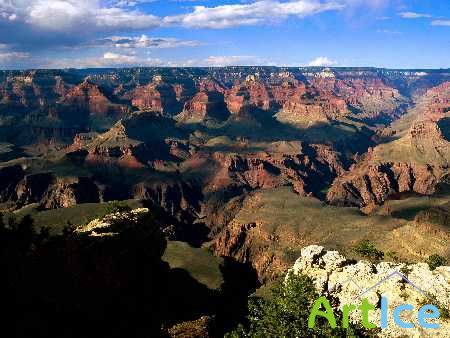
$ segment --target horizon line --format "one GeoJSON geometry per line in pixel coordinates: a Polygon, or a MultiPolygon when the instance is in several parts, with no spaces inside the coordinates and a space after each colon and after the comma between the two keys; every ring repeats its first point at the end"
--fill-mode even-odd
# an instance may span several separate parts
{"type": "Polygon", "coordinates": [[[216,66],[143,66],[136,65],[132,66],[102,67],[73,67],[51,68],[16,68],[0,69],[1,72],[14,71],[40,71],[63,70],[103,70],[126,69],[200,69],[215,69],[238,68],[265,68],[288,69],[312,69],[310,70],[329,69],[335,70],[350,69],[375,70],[406,71],[450,71],[450,67],[444,68],[395,68],[371,66],[298,66],[252,65],[238,65],[216,66]]]}

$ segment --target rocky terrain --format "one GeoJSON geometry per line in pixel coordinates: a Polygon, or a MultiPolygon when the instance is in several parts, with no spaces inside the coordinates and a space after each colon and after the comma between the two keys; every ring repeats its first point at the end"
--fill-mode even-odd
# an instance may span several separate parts
{"type": "MultiPolygon", "coordinates": [[[[334,182],[327,196],[329,202],[338,205],[352,205],[371,208],[375,204],[381,204],[390,196],[398,193],[413,192],[425,195],[433,194],[437,185],[449,175],[450,143],[446,135],[447,131],[445,123],[450,116],[449,111],[450,83],[447,82],[439,86],[431,89],[420,99],[413,113],[415,117],[410,123],[409,129],[402,126],[407,131],[398,130],[399,137],[394,140],[369,149],[362,159],[334,182]]],[[[394,130],[394,135],[398,132],[394,130]]]]}
{"type": "MultiPolygon", "coordinates": [[[[450,231],[448,227],[450,136],[450,70],[394,70],[370,68],[327,68],[227,67],[223,68],[141,68],[119,69],[0,71],[0,208],[5,220],[32,216],[36,228],[58,235],[72,225],[73,219],[82,220],[78,233],[95,241],[116,235],[98,215],[114,201],[140,205],[158,218],[158,226],[168,240],[186,244],[176,247],[183,252],[195,249],[243,265],[263,283],[269,283],[292,265],[303,247],[316,243],[351,256],[351,247],[368,238],[380,249],[406,261],[422,261],[434,253],[449,258],[450,231]]],[[[185,321],[210,323],[207,310],[185,321]]]]}
{"type": "MultiPolygon", "coordinates": [[[[450,266],[441,266],[432,271],[426,263],[410,264],[397,264],[389,262],[382,262],[375,264],[365,261],[353,262],[336,251],[328,251],[320,246],[314,245],[303,248],[300,255],[291,270],[294,274],[304,274],[314,279],[316,288],[320,295],[336,300],[335,307],[341,310],[344,304],[354,304],[363,298],[367,298],[371,304],[376,304],[377,308],[369,314],[369,320],[374,323],[380,323],[380,300],[382,296],[387,297],[389,301],[388,308],[390,312],[398,305],[406,303],[413,305],[416,310],[425,304],[432,304],[441,309],[440,329],[423,329],[417,322],[417,316],[410,314],[402,319],[410,321],[415,325],[415,329],[402,329],[395,326],[390,317],[389,326],[377,335],[383,337],[447,337],[450,329],[450,319],[443,314],[443,309],[448,309],[450,305],[450,266]]],[[[356,322],[360,321],[361,315],[358,310],[350,314],[351,321],[356,322]]]]}

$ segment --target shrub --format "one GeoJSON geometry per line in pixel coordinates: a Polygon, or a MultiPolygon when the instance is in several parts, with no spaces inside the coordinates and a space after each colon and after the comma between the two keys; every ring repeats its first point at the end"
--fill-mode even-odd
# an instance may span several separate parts
{"type": "MultiPolygon", "coordinates": [[[[250,297],[248,305],[248,312],[247,323],[239,325],[237,329],[225,336],[229,338],[246,337],[361,337],[370,337],[371,335],[361,328],[354,326],[347,329],[338,328],[332,329],[327,321],[322,318],[318,318],[314,329],[308,329],[308,317],[315,301],[319,296],[315,289],[312,279],[306,276],[290,274],[286,280],[282,278],[277,281],[271,288],[271,296],[267,299],[255,297],[250,297]]],[[[341,322],[340,315],[337,311],[335,311],[337,322],[341,322]]]]}
{"type": "Polygon", "coordinates": [[[386,256],[391,259],[395,262],[399,262],[400,260],[396,252],[394,251],[388,251],[387,253],[386,251],[386,256]]]}
{"type": "Polygon", "coordinates": [[[106,215],[118,212],[123,212],[130,211],[131,209],[126,202],[122,201],[110,201],[112,202],[108,202],[105,208],[105,215],[106,215]]]}
{"type": "Polygon", "coordinates": [[[411,268],[406,265],[404,265],[400,270],[401,273],[406,277],[412,272],[412,268],[411,268]]]}
{"type": "Polygon", "coordinates": [[[358,254],[364,257],[377,260],[381,259],[384,257],[384,253],[376,248],[369,240],[363,240],[353,247],[353,251],[358,254]]]}
{"type": "Polygon", "coordinates": [[[429,256],[426,262],[429,266],[430,270],[434,270],[438,267],[445,265],[447,262],[446,258],[443,257],[437,254],[432,254],[434,255],[429,256]]]}

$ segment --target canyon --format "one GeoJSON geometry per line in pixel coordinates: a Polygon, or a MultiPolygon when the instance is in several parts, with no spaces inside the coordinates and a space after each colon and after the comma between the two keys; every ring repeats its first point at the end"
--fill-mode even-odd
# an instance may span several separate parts
{"type": "MultiPolygon", "coordinates": [[[[30,279],[12,273],[9,278],[24,286],[22,301],[48,305],[46,294],[61,287],[57,278],[72,278],[77,271],[97,288],[93,291],[82,282],[73,284],[74,303],[89,304],[91,294],[119,297],[136,286],[154,307],[144,313],[157,313],[151,329],[171,337],[216,337],[235,328],[247,314],[247,297],[253,293],[260,295],[289,270],[315,279],[317,291],[331,296],[343,303],[354,293],[345,286],[329,289],[335,281],[351,277],[362,286],[397,269],[413,271],[407,276],[425,288],[422,275],[439,284],[438,276],[421,263],[433,255],[450,260],[450,70],[397,70],[370,68],[280,67],[226,67],[222,68],[151,68],[0,71],[0,222],[1,236],[21,242],[27,253],[24,257],[7,245],[6,250],[15,269],[18,263],[30,276],[43,267],[50,279],[41,275],[35,288],[28,285],[30,279]],[[367,240],[388,262],[363,262],[353,248],[367,240]],[[158,275],[150,289],[133,277],[143,275],[146,282],[155,270],[158,275]],[[55,259],[59,270],[53,271],[47,264],[55,259]],[[95,269],[85,262],[94,254],[95,269]],[[66,259],[74,272],[64,269],[66,259]]],[[[116,328],[115,313],[123,313],[123,309],[112,308],[101,321],[116,328]]],[[[77,318],[79,313],[68,307],[67,313],[77,318]]],[[[402,332],[388,331],[388,335],[401,336],[402,332]]],[[[396,302],[403,296],[395,293],[392,299],[396,302]]],[[[54,324],[49,320],[47,330],[52,330],[54,324]]],[[[62,290],[58,300],[67,299],[62,290]]]]}
{"type": "MultiPolygon", "coordinates": [[[[111,201],[138,201],[159,216],[161,229],[171,241],[180,241],[204,248],[212,255],[229,258],[252,267],[261,282],[269,282],[293,264],[302,246],[318,244],[347,253],[356,242],[368,238],[385,251],[394,251],[405,260],[419,261],[434,253],[450,258],[448,224],[450,137],[450,70],[395,70],[371,68],[330,68],[227,67],[223,68],[155,68],[0,71],[0,208],[5,215],[30,215],[37,220],[47,215],[60,215],[63,223],[71,222],[62,215],[77,208],[101,208],[111,201]]],[[[61,227],[51,230],[58,234],[61,227]]]]}

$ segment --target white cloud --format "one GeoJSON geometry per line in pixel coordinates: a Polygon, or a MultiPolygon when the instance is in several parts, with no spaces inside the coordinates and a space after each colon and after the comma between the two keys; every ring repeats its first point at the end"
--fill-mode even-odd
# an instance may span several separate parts
{"type": "Polygon", "coordinates": [[[73,29],[78,27],[83,28],[83,24],[87,23],[98,30],[107,29],[133,29],[152,28],[159,25],[159,21],[157,17],[136,11],[128,11],[118,8],[105,8],[100,6],[98,1],[74,0],[55,1],[41,0],[36,2],[32,5],[28,20],[37,25],[53,30],[72,28],[73,29]]]}
{"type": "Polygon", "coordinates": [[[393,0],[340,0],[344,3],[349,7],[352,8],[367,7],[373,10],[379,10],[384,8],[388,6],[392,1],[393,0]]]}
{"type": "Polygon", "coordinates": [[[26,59],[30,57],[30,55],[29,53],[21,52],[7,52],[3,53],[0,53],[0,63],[4,63],[12,61],[16,61],[18,59],[26,59]]]}
{"type": "Polygon", "coordinates": [[[113,2],[113,6],[116,7],[133,7],[142,4],[146,3],[150,3],[155,1],[157,0],[118,0],[120,1],[113,2]]]}
{"type": "Polygon", "coordinates": [[[339,63],[337,62],[332,60],[327,57],[321,56],[320,56],[308,63],[308,66],[314,66],[318,67],[322,66],[324,67],[336,65],[339,63]]]}
{"type": "Polygon", "coordinates": [[[117,61],[122,61],[127,63],[134,62],[136,61],[136,57],[134,56],[117,54],[117,53],[108,52],[103,55],[103,57],[104,59],[117,61]]]}
{"type": "Polygon", "coordinates": [[[398,13],[399,16],[405,19],[412,19],[425,18],[429,18],[433,17],[429,14],[422,13],[418,13],[409,11],[407,12],[402,12],[398,13]]]}
{"type": "Polygon", "coordinates": [[[51,59],[41,60],[37,67],[42,68],[94,68],[117,67],[149,66],[147,67],[158,66],[166,66],[168,63],[157,58],[143,58],[134,55],[122,54],[110,52],[106,52],[101,56],[97,57],[75,58],[51,59]]]}
{"type": "Polygon", "coordinates": [[[163,22],[170,25],[177,24],[187,27],[220,29],[246,25],[254,25],[279,21],[285,19],[290,16],[304,17],[326,11],[343,9],[346,5],[333,1],[322,2],[317,0],[297,0],[286,2],[282,2],[278,0],[261,0],[248,4],[240,4],[222,5],[214,7],[195,6],[193,12],[187,14],[165,17],[163,22]]]}
{"type": "Polygon", "coordinates": [[[261,64],[261,60],[254,56],[210,56],[202,62],[199,62],[207,66],[217,67],[230,66],[242,66],[246,65],[248,66],[253,65],[257,65],[261,64]]]}
{"type": "Polygon", "coordinates": [[[155,38],[149,37],[145,35],[140,35],[142,36],[136,37],[114,36],[106,38],[98,42],[101,44],[109,44],[116,47],[121,48],[167,48],[190,47],[194,47],[199,45],[199,42],[195,41],[187,40],[181,40],[173,38],[155,38]]]}
{"type": "Polygon", "coordinates": [[[431,25],[436,26],[450,26],[450,20],[436,20],[432,21],[431,25]]]}
{"type": "Polygon", "coordinates": [[[91,30],[98,32],[124,29],[138,29],[151,28],[159,26],[160,22],[158,17],[140,12],[136,10],[131,10],[115,7],[107,7],[102,5],[102,1],[96,0],[12,0],[8,1],[0,1],[0,18],[7,18],[11,21],[19,21],[23,24],[29,25],[31,29],[36,28],[45,31],[65,32],[70,31],[87,33],[91,30]]]}
{"type": "Polygon", "coordinates": [[[379,29],[375,32],[380,33],[391,35],[400,35],[403,33],[399,31],[395,31],[386,29],[379,29]]]}

